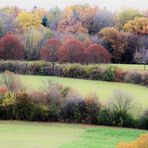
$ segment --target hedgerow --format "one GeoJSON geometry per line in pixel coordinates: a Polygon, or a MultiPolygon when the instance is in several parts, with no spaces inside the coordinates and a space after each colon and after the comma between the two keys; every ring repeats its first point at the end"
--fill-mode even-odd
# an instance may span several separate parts
{"type": "Polygon", "coordinates": [[[40,75],[57,76],[74,78],[87,79],[94,80],[98,80],[116,82],[123,82],[148,86],[148,72],[143,72],[145,73],[134,71],[124,71],[121,69],[117,67],[113,66],[104,66],[106,67],[101,66],[98,64],[80,65],[82,64],[56,64],[53,70],[53,66],[52,63],[48,62],[40,61],[29,62],[25,61],[1,61],[0,64],[0,72],[4,72],[4,71],[8,70],[15,73],[19,74],[30,75],[40,75]]]}

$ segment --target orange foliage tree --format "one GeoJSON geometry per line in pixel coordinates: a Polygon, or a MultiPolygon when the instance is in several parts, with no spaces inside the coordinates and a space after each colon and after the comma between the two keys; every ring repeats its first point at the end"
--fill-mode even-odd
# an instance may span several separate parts
{"type": "Polygon", "coordinates": [[[136,18],[135,20],[131,21],[129,21],[129,22],[125,24],[124,29],[126,31],[138,34],[147,35],[148,35],[148,18],[136,18]]]}
{"type": "Polygon", "coordinates": [[[106,43],[106,47],[112,55],[112,58],[113,62],[117,62],[121,60],[121,57],[124,53],[127,46],[126,39],[123,33],[118,31],[118,30],[112,27],[109,27],[102,29],[99,35],[102,36],[102,37],[106,43]]]}

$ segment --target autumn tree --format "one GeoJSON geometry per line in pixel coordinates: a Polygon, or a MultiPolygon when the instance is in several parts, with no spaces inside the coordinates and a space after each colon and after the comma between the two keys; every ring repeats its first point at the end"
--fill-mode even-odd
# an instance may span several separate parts
{"type": "Polygon", "coordinates": [[[66,40],[61,47],[59,51],[59,60],[60,62],[64,62],[77,63],[82,62],[84,48],[82,43],[79,41],[75,39],[68,39],[70,40],[66,40]]]}
{"type": "Polygon", "coordinates": [[[47,25],[50,29],[55,30],[57,29],[58,23],[63,17],[63,11],[61,10],[57,7],[50,9],[46,17],[48,21],[48,24],[47,25]]]}
{"type": "Polygon", "coordinates": [[[92,45],[88,45],[90,46],[84,50],[84,58],[85,56],[84,61],[87,63],[109,63],[111,58],[109,53],[108,50],[101,46],[102,45],[96,44],[90,44],[92,45]]]}
{"type": "MultiPolygon", "coordinates": [[[[86,33],[88,32],[87,28],[85,28],[82,24],[82,12],[84,12],[85,5],[84,7],[80,5],[72,5],[70,6],[65,8],[63,16],[64,16],[63,19],[60,20],[58,24],[57,29],[59,32],[70,33],[86,33]]],[[[85,15],[87,15],[86,13],[85,15]]]]}
{"type": "Polygon", "coordinates": [[[25,48],[25,59],[30,60],[39,60],[40,54],[40,49],[44,47],[48,40],[52,37],[52,33],[50,29],[42,27],[41,27],[38,29],[33,28],[31,29],[26,31],[24,35],[24,39],[22,40],[24,40],[25,48]]]}
{"type": "Polygon", "coordinates": [[[23,29],[29,29],[33,27],[35,28],[39,28],[41,24],[42,18],[38,15],[34,13],[23,11],[22,10],[18,16],[17,15],[17,20],[18,20],[20,24],[23,29]]]}
{"type": "Polygon", "coordinates": [[[2,11],[3,12],[9,15],[12,15],[13,17],[17,17],[21,10],[21,9],[15,6],[10,6],[12,7],[8,6],[6,7],[5,7],[1,9],[2,11]]]}
{"type": "Polygon", "coordinates": [[[6,33],[0,40],[0,59],[9,60],[19,60],[24,59],[24,47],[21,43],[17,36],[11,33],[6,33]]]}
{"type": "Polygon", "coordinates": [[[146,36],[139,36],[138,45],[139,45],[135,53],[134,58],[134,62],[139,63],[145,64],[144,65],[144,70],[146,70],[146,65],[148,62],[148,37],[146,36]]]}
{"type": "Polygon", "coordinates": [[[136,52],[136,50],[137,52],[140,47],[139,41],[139,37],[137,35],[130,33],[124,33],[125,38],[126,42],[127,45],[125,49],[124,54],[122,54],[121,61],[122,63],[126,63],[129,64],[135,62],[134,59],[134,57],[136,52]]]}
{"type": "Polygon", "coordinates": [[[126,39],[123,33],[121,32],[120,32],[114,28],[112,27],[108,27],[103,29],[102,29],[100,33],[99,32],[99,36],[101,36],[105,43],[104,46],[105,44],[105,46],[112,55],[112,61],[115,62],[121,62],[122,53],[123,55],[127,46],[126,39]]]}
{"type": "Polygon", "coordinates": [[[130,8],[125,8],[127,9],[123,9],[118,12],[117,13],[117,22],[116,23],[118,24],[116,24],[119,29],[123,29],[124,25],[128,22],[132,20],[133,20],[138,17],[142,17],[144,15],[142,14],[136,9],[130,8]]]}
{"type": "Polygon", "coordinates": [[[87,29],[82,26],[82,22],[78,20],[73,17],[73,18],[70,19],[66,19],[66,18],[59,21],[58,24],[57,29],[59,32],[66,33],[79,33],[77,32],[83,33],[87,33],[87,29]]]}
{"type": "Polygon", "coordinates": [[[103,28],[106,27],[110,27],[114,25],[114,17],[113,13],[109,11],[106,9],[101,9],[97,8],[97,10],[95,7],[95,10],[93,9],[90,10],[90,14],[88,16],[86,15],[87,16],[83,15],[86,16],[82,18],[82,22],[83,26],[87,28],[88,29],[88,33],[92,35],[92,34],[96,34],[98,32],[103,28]],[[90,15],[91,13],[91,17],[90,15]]]}
{"type": "Polygon", "coordinates": [[[61,46],[61,42],[58,40],[54,39],[50,39],[50,41],[49,39],[45,47],[41,49],[40,54],[42,60],[49,61],[51,62],[53,66],[53,70],[54,70],[55,62],[59,61],[58,60],[58,52],[61,46]]]}
{"type": "Polygon", "coordinates": [[[124,30],[129,32],[137,34],[148,35],[148,18],[137,18],[133,20],[131,21],[130,21],[124,25],[124,30]]]}
{"type": "Polygon", "coordinates": [[[21,28],[20,28],[19,24],[13,15],[5,13],[2,11],[0,11],[0,37],[4,35],[4,34],[8,32],[12,32],[16,34],[17,33],[21,32],[21,28]]]}

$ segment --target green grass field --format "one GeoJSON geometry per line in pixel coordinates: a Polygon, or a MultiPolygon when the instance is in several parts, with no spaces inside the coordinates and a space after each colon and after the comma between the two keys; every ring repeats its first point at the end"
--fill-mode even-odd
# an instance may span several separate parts
{"type": "Polygon", "coordinates": [[[26,76],[22,75],[21,78],[25,86],[29,89],[40,89],[45,84],[42,82],[48,82],[48,80],[52,80],[56,82],[65,86],[68,86],[72,88],[82,95],[87,95],[91,93],[96,93],[102,102],[104,102],[104,103],[112,97],[114,91],[122,90],[132,95],[135,103],[140,107],[145,110],[148,106],[148,88],[142,86],[130,84],[119,83],[109,82],[100,81],[84,80],[78,79],[64,78],[58,77],[40,76],[26,76]]]}
{"type": "Polygon", "coordinates": [[[133,71],[144,72],[148,72],[148,65],[146,65],[146,70],[144,70],[144,65],[132,64],[100,64],[101,67],[115,66],[122,69],[122,70],[129,71],[133,71]]]}
{"type": "Polygon", "coordinates": [[[132,141],[134,140],[142,134],[144,134],[148,133],[147,131],[129,129],[113,128],[109,127],[89,126],[71,124],[49,123],[26,122],[8,121],[1,121],[0,124],[0,147],[3,148],[115,148],[116,144],[122,141],[132,141]]]}

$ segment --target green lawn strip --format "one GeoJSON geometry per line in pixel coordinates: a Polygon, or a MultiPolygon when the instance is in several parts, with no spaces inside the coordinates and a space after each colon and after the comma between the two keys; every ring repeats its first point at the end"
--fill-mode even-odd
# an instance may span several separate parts
{"type": "Polygon", "coordinates": [[[146,70],[144,70],[144,65],[142,64],[143,65],[138,64],[140,65],[136,64],[100,64],[101,67],[115,66],[120,68],[126,71],[129,71],[127,70],[132,71],[144,72],[148,72],[148,65],[146,65],[146,70]]]}
{"type": "Polygon", "coordinates": [[[112,97],[114,91],[122,90],[132,95],[135,103],[137,104],[135,105],[142,107],[140,108],[146,109],[148,106],[148,88],[142,86],[130,84],[122,83],[109,82],[99,81],[89,80],[75,79],[58,77],[40,76],[23,76],[25,75],[21,76],[22,81],[26,87],[30,90],[31,89],[42,89],[40,88],[44,86],[44,83],[42,82],[47,82],[50,80],[54,81],[61,84],[65,86],[68,86],[72,88],[82,95],[87,95],[91,93],[96,93],[102,102],[104,102],[104,103],[112,97]]]}
{"type": "Polygon", "coordinates": [[[121,142],[126,141],[126,142],[135,140],[138,137],[142,134],[144,134],[148,133],[148,132],[139,130],[127,129],[114,128],[102,127],[97,127],[95,128],[91,128],[87,129],[79,139],[80,140],[77,140],[68,144],[66,144],[60,147],[61,148],[115,148],[118,143],[121,142]]]}
{"type": "Polygon", "coordinates": [[[73,141],[75,141],[79,138],[78,137],[87,129],[83,126],[70,125],[66,124],[42,123],[22,122],[18,122],[14,121],[10,122],[1,121],[0,124],[0,147],[3,148],[58,148],[62,145],[73,141]]]}
{"type": "Polygon", "coordinates": [[[134,140],[142,134],[148,133],[148,131],[131,129],[115,128],[108,127],[94,126],[85,125],[73,124],[51,123],[35,122],[29,122],[7,121],[0,121],[0,147],[3,148],[43,148],[96,148],[113,148],[121,141],[132,141],[134,140]]]}

